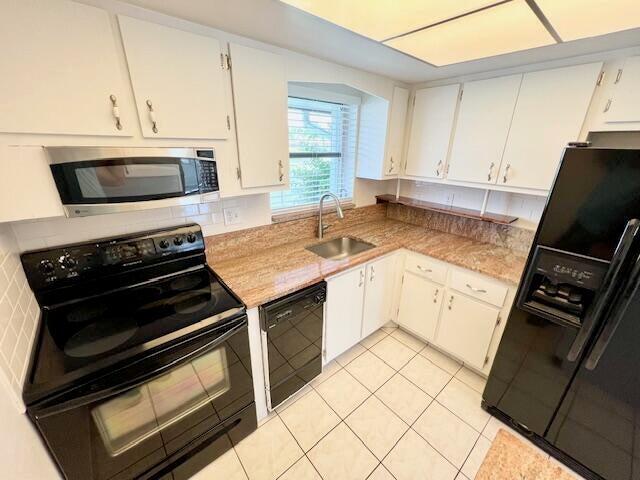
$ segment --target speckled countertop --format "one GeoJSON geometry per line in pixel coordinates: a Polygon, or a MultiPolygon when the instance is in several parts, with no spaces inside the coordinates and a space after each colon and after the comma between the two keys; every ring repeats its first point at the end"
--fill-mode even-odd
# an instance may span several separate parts
{"type": "Polygon", "coordinates": [[[207,250],[208,263],[222,279],[250,309],[315,283],[332,275],[400,248],[423,254],[514,284],[518,283],[525,264],[526,256],[506,248],[390,219],[377,219],[372,221],[342,228],[329,228],[324,240],[341,236],[351,236],[375,244],[375,248],[342,260],[328,260],[306,250],[305,247],[319,242],[315,237],[294,235],[289,238],[300,238],[291,242],[270,247],[268,237],[263,234],[255,234],[255,239],[248,244],[245,237],[242,243],[234,247],[232,242],[224,240],[226,252],[235,248],[242,250],[222,257],[207,250]]]}

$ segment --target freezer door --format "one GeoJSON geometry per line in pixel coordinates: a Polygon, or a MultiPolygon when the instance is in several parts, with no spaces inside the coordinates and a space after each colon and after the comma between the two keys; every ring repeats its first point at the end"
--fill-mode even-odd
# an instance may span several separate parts
{"type": "Polygon", "coordinates": [[[548,441],[599,475],[609,480],[628,480],[640,478],[640,347],[640,258],[627,278],[627,283],[620,291],[599,332],[564,399],[547,435],[548,441]]]}

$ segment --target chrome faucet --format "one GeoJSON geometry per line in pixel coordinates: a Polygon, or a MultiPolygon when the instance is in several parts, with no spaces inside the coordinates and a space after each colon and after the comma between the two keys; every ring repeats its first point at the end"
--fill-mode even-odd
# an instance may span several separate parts
{"type": "Polygon", "coordinates": [[[319,239],[323,239],[324,232],[332,225],[328,224],[323,224],[323,205],[325,198],[330,197],[335,201],[336,205],[336,212],[339,219],[343,219],[344,215],[338,198],[334,193],[328,192],[321,196],[319,203],[319,214],[318,237],[319,239]]]}

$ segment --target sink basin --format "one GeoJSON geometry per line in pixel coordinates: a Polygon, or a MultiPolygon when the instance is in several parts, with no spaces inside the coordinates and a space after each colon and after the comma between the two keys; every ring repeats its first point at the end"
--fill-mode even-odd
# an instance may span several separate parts
{"type": "Polygon", "coordinates": [[[343,259],[363,252],[375,247],[373,244],[349,237],[339,237],[317,244],[306,247],[306,249],[326,259],[334,260],[343,259]]]}

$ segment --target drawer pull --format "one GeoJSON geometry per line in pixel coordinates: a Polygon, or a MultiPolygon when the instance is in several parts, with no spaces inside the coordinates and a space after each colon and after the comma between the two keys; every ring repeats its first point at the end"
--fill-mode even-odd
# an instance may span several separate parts
{"type": "Polygon", "coordinates": [[[474,287],[467,283],[466,286],[468,288],[472,291],[478,293],[486,293],[488,292],[484,289],[474,287]]]}
{"type": "Polygon", "coordinates": [[[158,133],[157,123],[155,115],[155,112],[151,100],[147,99],[146,104],[148,108],[149,118],[152,124],[152,130],[154,133],[158,133]]]}
{"type": "Polygon", "coordinates": [[[432,269],[427,268],[420,265],[417,265],[418,270],[419,270],[426,273],[431,273],[432,271],[432,269]]]}
{"type": "Polygon", "coordinates": [[[119,107],[117,103],[117,99],[115,95],[111,94],[110,96],[110,100],[112,103],[112,113],[114,118],[116,122],[116,128],[121,131],[123,127],[122,127],[119,107]]]}
{"type": "Polygon", "coordinates": [[[451,294],[448,304],[448,309],[451,310],[452,310],[452,306],[454,298],[453,294],[452,296],[451,294]]]}

